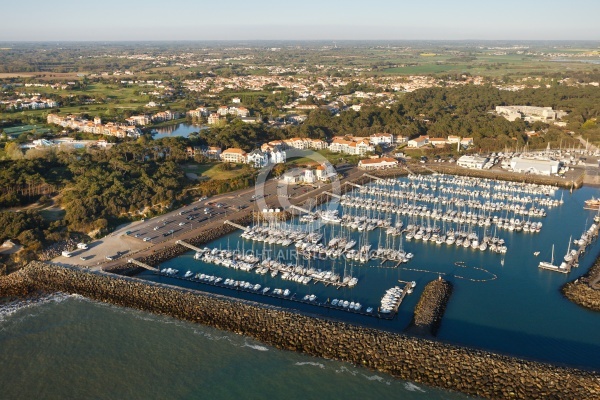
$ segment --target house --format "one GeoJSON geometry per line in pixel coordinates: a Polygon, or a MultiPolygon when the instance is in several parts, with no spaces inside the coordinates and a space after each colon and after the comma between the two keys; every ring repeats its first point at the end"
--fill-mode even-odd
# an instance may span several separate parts
{"type": "Polygon", "coordinates": [[[392,145],[394,142],[394,138],[392,134],[379,133],[381,134],[377,134],[371,135],[369,140],[371,144],[376,145],[392,145]]]}
{"type": "Polygon", "coordinates": [[[269,162],[273,164],[284,163],[286,162],[286,152],[277,148],[276,148],[269,152],[269,162]]]}
{"type": "Polygon", "coordinates": [[[337,175],[337,171],[335,169],[331,164],[327,162],[328,163],[323,163],[316,167],[315,174],[316,179],[320,181],[330,181],[334,179],[337,175]]]}
{"type": "Polygon", "coordinates": [[[253,151],[246,155],[246,161],[247,163],[252,165],[256,168],[261,168],[265,166],[269,163],[269,156],[268,154],[263,152],[259,149],[254,149],[253,151]]]}
{"type": "Polygon", "coordinates": [[[194,110],[189,110],[186,114],[192,118],[196,118],[205,117],[209,115],[209,110],[205,107],[199,107],[194,110]]]}
{"type": "Polygon", "coordinates": [[[235,97],[232,99],[232,103],[237,104],[241,103],[241,99],[237,97],[235,97]]]}
{"type": "Polygon", "coordinates": [[[230,148],[223,151],[220,156],[222,161],[226,162],[239,163],[245,163],[246,161],[246,152],[241,149],[237,148],[230,148]]]}
{"type": "Polygon", "coordinates": [[[254,124],[258,122],[256,118],[252,117],[241,117],[240,120],[245,123],[247,123],[254,124]]]}
{"type": "Polygon", "coordinates": [[[451,135],[447,137],[447,142],[450,144],[456,144],[460,142],[462,137],[451,135]]]}
{"type": "Polygon", "coordinates": [[[462,138],[460,141],[461,146],[465,147],[469,147],[473,145],[474,141],[473,142],[473,138],[462,138]]]}
{"type": "Polygon", "coordinates": [[[219,160],[221,155],[221,148],[219,147],[211,146],[207,148],[206,148],[203,153],[207,158],[212,159],[219,160]]]}
{"type": "Polygon", "coordinates": [[[358,164],[359,168],[367,170],[374,170],[390,168],[396,167],[398,165],[398,161],[396,159],[388,157],[380,157],[382,158],[368,159],[360,160],[358,164]]]}
{"type": "Polygon", "coordinates": [[[415,148],[420,148],[428,144],[429,142],[429,137],[424,135],[422,135],[417,138],[409,140],[408,143],[408,147],[415,148]]]}
{"type": "Polygon", "coordinates": [[[249,116],[250,114],[249,110],[247,108],[243,107],[240,107],[236,109],[236,114],[240,117],[244,118],[249,116]]]}
{"type": "Polygon", "coordinates": [[[359,138],[351,136],[347,136],[345,137],[335,137],[329,147],[329,151],[355,155],[364,155],[368,152],[374,152],[375,150],[374,146],[370,143],[368,139],[364,138],[359,138]]]}
{"type": "Polygon", "coordinates": [[[315,175],[311,169],[302,169],[296,168],[287,172],[282,175],[281,182],[288,184],[293,184],[306,183],[311,184],[315,182],[315,175]]]}
{"type": "Polygon", "coordinates": [[[150,124],[151,120],[149,116],[145,115],[136,115],[130,117],[126,119],[126,121],[129,125],[133,125],[144,126],[150,124]]]}
{"type": "Polygon", "coordinates": [[[221,116],[227,116],[229,112],[229,108],[226,106],[219,106],[217,110],[217,114],[221,116]]]}
{"type": "Polygon", "coordinates": [[[446,139],[442,138],[430,138],[428,143],[435,147],[444,147],[448,142],[446,139]]]}
{"type": "Polygon", "coordinates": [[[208,124],[218,124],[220,121],[220,115],[216,113],[213,113],[208,116],[208,124]]]}
{"type": "Polygon", "coordinates": [[[457,161],[457,165],[465,168],[476,169],[482,169],[489,159],[485,157],[482,157],[465,155],[460,157],[457,161]]]}

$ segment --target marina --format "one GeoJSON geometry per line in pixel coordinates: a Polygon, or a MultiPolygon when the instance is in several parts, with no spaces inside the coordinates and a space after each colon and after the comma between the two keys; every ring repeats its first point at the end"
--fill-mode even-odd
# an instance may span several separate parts
{"type": "MultiPolygon", "coordinates": [[[[441,276],[451,281],[456,288],[438,333],[442,340],[543,359],[558,361],[575,359],[583,365],[587,363],[584,349],[596,346],[595,340],[584,331],[567,329],[566,325],[553,323],[557,318],[579,324],[574,316],[586,311],[574,311],[558,291],[562,284],[583,274],[598,252],[598,241],[590,240],[575,262],[584,268],[571,268],[567,274],[539,268],[540,261],[550,261],[553,243],[557,260],[579,248],[582,232],[590,229],[598,211],[584,211],[584,201],[596,195],[596,189],[587,187],[574,191],[528,184],[481,181],[441,175],[377,180],[353,187],[338,199],[334,197],[287,221],[258,220],[206,245],[207,249],[255,255],[259,260],[249,272],[196,259],[194,250],[162,264],[160,268],[174,268],[180,271],[177,277],[143,272],[139,277],[193,288],[200,285],[204,290],[325,315],[356,323],[377,326],[380,319],[387,329],[400,332],[408,325],[422,289],[428,282],[441,276]],[[502,209],[495,210],[469,209],[467,203],[473,194],[454,194],[465,200],[459,216],[456,198],[446,203],[388,198],[375,193],[381,189],[400,190],[409,184],[433,186],[433,180],[453,188],[484,191],[483,182],[495,191],[513,196],[539,198],[525,208],[544,209],[546,215],[523,215],[502,209]],[[343,203],[344,196],[425,207],[445,213],[447,208],[456,210],[458,219],[434,219],[425,215],[353,207],[343,203]],[[404,297],[393,318],[376,318],[384,294],[399,281],[416,282],[415,295],[404,297]],[[304,284],[305,272],[311,269],[335,275],[350,276],[358,281],[355,286],[339,286],[312,278],[304,284]],[[195,274],[223,277],[218,285],[182,278],[187,270],[195,274]],[[490,226],[469,223],[461,221],[462,211],[490,219],[490,226]],[[224,284],[225,279],[252,283],[252,289],[236,289],[224,284]],[[529,232],[525,230],[510,229],[511,218],[529,222],[529,232]],[[544,332],[531,324],[531,312],[546,320],[544,332]],[[535,347],[511,346],[532,336],[537,336],[535,347]],[[548,351],[559,336],[569,351],[548,351]],[[544,221],[539,233],[531,234],[531,224],[544,221]],[[494,222],[494,216],[508,221],[509,229],[505,228],[494,222]],[[293,269],[284,271],[296,279],[284,279],[280,266],[293,269]],[[360,311],[349,309],[352,302],[360,304],[360,311]],[[400,251],[412,257],[399,260],[400,251]],[[491,316],[502,315],[506,318],[495,319],[491,316]],[[361,229],[351,227],[357,221],[361,229]],[[282,294],[272,294],[279,288],[282,294]]],[[[412,188],[407,192],[428,193],[432,191],[412,188]]]]}

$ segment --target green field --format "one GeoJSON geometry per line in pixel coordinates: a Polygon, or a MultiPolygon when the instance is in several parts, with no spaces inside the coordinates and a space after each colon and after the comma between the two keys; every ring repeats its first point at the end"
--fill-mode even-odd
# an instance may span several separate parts
{"type": "Polygon", "coordinates": [[[183,166],[185,173],[194,173],[200,178],[204,177],[210,179],[217,179],[221,180],[234,178],[252,171],[251,167],[247,165],[233,165],[231,170],[222,170],[223,163],[214,163],[212,164],[187,164],[183,166]]]}

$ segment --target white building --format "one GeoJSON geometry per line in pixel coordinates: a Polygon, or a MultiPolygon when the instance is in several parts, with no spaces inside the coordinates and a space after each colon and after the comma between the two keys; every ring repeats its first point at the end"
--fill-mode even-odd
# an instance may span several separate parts
{"type": "Polygon", "coordinates": [[[516,172],[527,173],[550,176],[550,175],[558,173],[560,166],[560,162],[552,160],[529,159],[523,158],[513,158],[510,163],[511,168],[516,172]]]}
{"type": "Polygon", "coordinates": [[[278,149],[279,148],[275,148],[274,150],[270,152],[270,160],[269,160],[271,164],[285,163],[286,161],[286,152],[278,149]]]}
{"type": "Polygon", "coordinates": [[[428,144],[429,142],[429,138],[430,137],[423,135],[417,138],[409,140],[408,143],[408,147],[415,148],[420,148],[428,144]]]}
{"type": "Polygon", "coordinates": [[[398,165],[398,161],[396,159],[388,157],[383,157],[381,158],[360,160],[358,164],[359,168],[367,170],[374,170],[390,168],[394,167],[398,165]]]}
{"type": "Polygon", "coordinates": [[[256,149],[246,155],[246,161],[247,163],[252,165],[257,168],[261,168],[265,166],[269,163],[269,156],[267,153],[263,153],[260,149],[256,149]]]}
{"type": "Polygon", "coordinates": [[[375,134],[370,136],[370,143],[374,145],[392,145],[394,142],[394,138],[392,134],[389,134],[382,133],[378,134],[375,134]]]}
{"type": "Polygon", "coordinates": [[[311,184],[315,182],[315,177],[314,172],[310,169],[300,169],[296,168],[287,172],[282,175],[281,182],[288,184],[295,184],[304,183],[311,184]]]}
{"type": "Polygon", "coordinates": [[[483,167],[487,162],[489,158],[474,156],[465,155],[460,157],[457,161],[457,165],[462,167],[474,169],[483,169],[483,167]]]}

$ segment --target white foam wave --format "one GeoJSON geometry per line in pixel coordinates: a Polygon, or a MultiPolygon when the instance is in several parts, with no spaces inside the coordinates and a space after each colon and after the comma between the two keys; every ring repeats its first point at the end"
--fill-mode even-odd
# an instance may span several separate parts
{"type": "Polygon", "coordinates": [[[420,392],[424,393],[427,392],[418,386],[410,382],[406,382],[404,385],[405,389],[412,392],[420,392]]]}
{"type": "Polygon", "coordinates": [[[299,366],[303,366],[307,365],[319,367],[321,369],[325,369],[325,365],[321,363],[315,362],[296,362],[295,365],[299,366]]]}
{"type": "Polygon", "coordinates": [[[268,351],[269,349],[267,347],[259,345],[254,345],[246,343],[241,347],[247,347],[260,351],[268,351]]]}
{"type": "MultiPolygon", "coordinates": [[[[35,307],[52,302],[56,303],[60,303],[70,298],[76,298],[76,296],[62,293],[55,293],[49,295],[28,299],[14,301],[3,304],[0,305],[0,322],[4,322],[9,317],[22,310],[35,307]]],[[[31,314],[30,316],[35,316],[35,314],[31,314]]]]}

